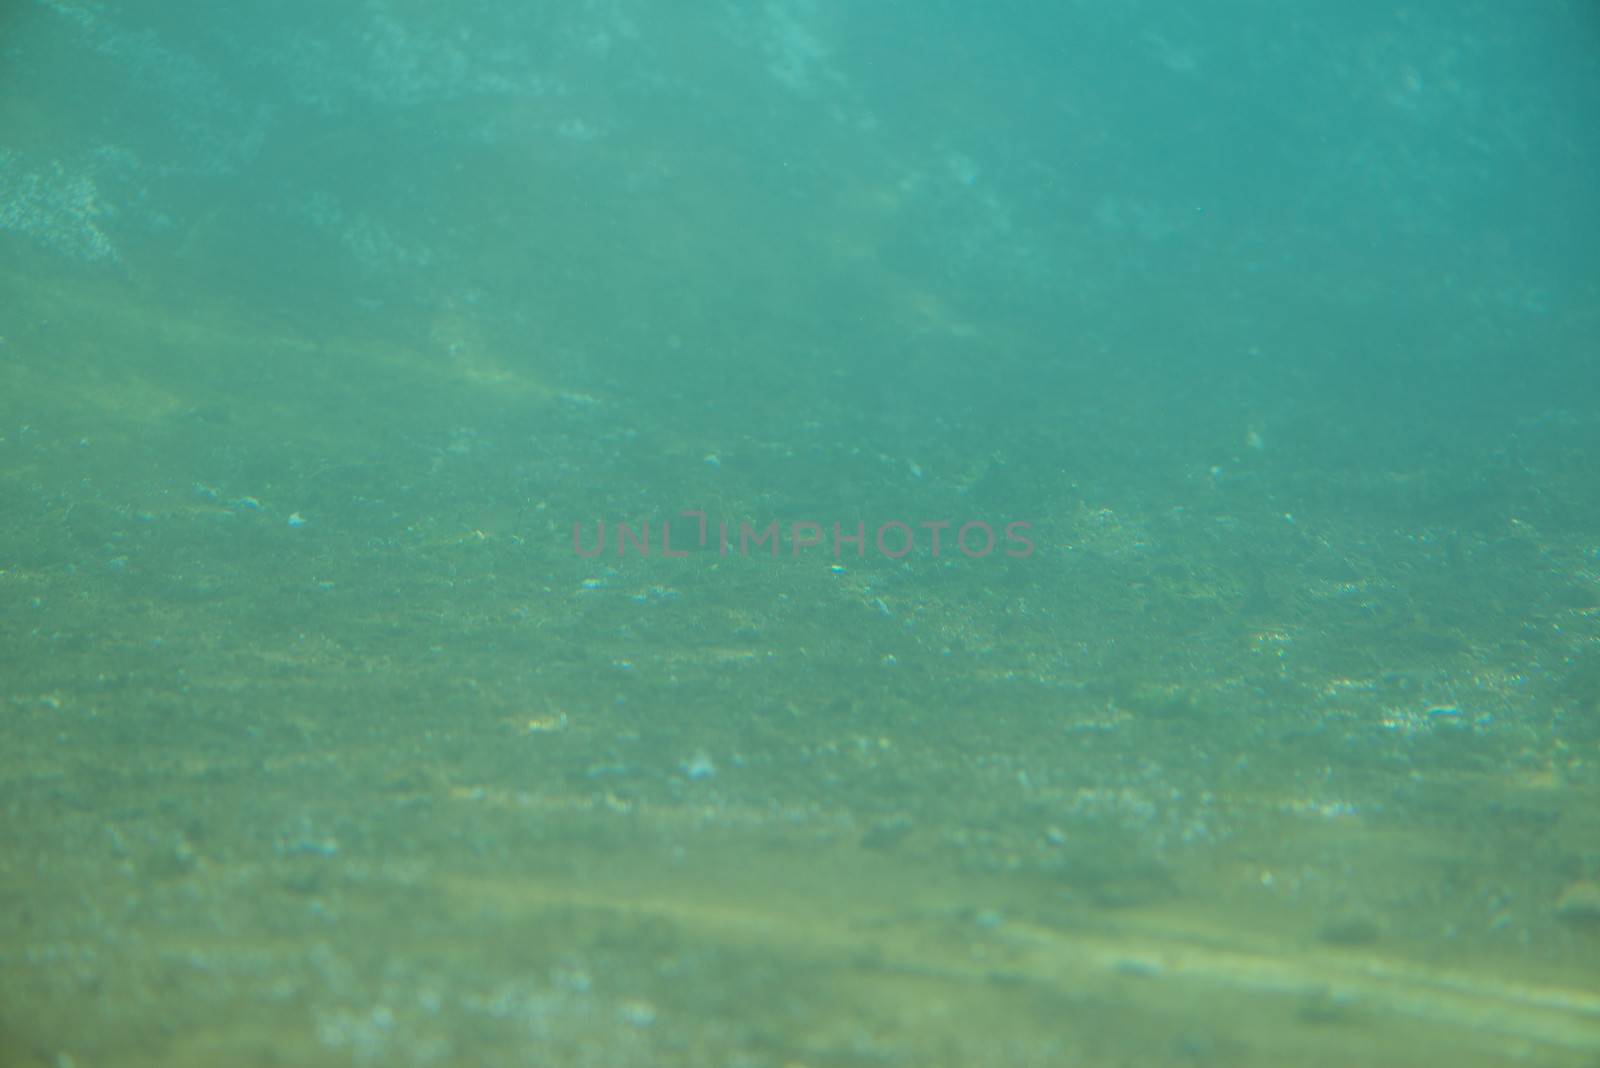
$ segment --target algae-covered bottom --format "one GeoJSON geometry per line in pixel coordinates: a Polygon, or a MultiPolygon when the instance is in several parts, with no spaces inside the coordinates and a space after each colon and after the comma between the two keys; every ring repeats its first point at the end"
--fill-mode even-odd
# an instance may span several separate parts
{"type": "Polygon", "coordinates": [[[769,411],[708,426],[677,417],[707,399],[551,381],[485,342],[414,345],[368,325],[317,337],[225,309],[154,309],[152,296],[8,281],[33,312],[0,347],[0,646],[0,1062],[27,1065],[1105,1065],[1592,1064],[1600,1051],[1600,930],[1591,907],[1600,830],[1593,550],[1565,492],[1585,483],[1547,441],[1540,495],[1510,523],[1449,511],[1447,486],[1265,466],[1249,480],[1137,480],[1134,465],[1046,476],[1026,460],[1053,442],[1038,426],[999,470],[956,450],[900,458],[845,434],[851,414],[824,390],[786,398],[806,419],[780,426],[769,411]],[[738,519],[947,516],[962,507],[1035,521],[1041,552],[1029,561],[719,556],[586,558],[571,551],[571,522],[659,520],[687,507],[738,519]]]}

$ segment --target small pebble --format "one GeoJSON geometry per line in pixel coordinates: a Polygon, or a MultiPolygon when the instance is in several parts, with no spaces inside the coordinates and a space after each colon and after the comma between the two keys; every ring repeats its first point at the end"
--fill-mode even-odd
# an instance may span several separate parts
{"type": "Polygon", "coordinates": [[[1319,940],[1333,945],[1356,946],[1369,945],[1379,941],[1381,928],[1375,917],[1359,912],[1352,912],[1328,918],[1319,928],[1316,933],[1319,940]]]}
{"type": "Polygon", "coordinates": [[[1588,880],[1581,880],[1570,884],[1561,892],[1556,901],[1555,908],[1557,915],[1566,920],[1576,923],[1600,923],[1600,883],[1588,880]]]}
{"type": "Polygon", "coordinates": [[[681,769],[691,781],[700,781],[712,778],[716,773],[716,767],[711,757],[703,752],[698,752],[691,758],[680,765],[681,769]]]}

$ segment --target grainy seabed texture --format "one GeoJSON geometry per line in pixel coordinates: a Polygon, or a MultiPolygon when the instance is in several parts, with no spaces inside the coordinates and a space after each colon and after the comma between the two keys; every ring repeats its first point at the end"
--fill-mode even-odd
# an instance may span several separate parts
{"type": "Polygon", "coordinates": [[[1593,1068],[1600,1055],[1600,205],[1600,16],[1590,4],[1017,3],[690,2],[274,4],[264,8],[21,0],[0,9],[0,1067],[433,1066],[836,1068],[1452,1065],[1593,1068]]]}

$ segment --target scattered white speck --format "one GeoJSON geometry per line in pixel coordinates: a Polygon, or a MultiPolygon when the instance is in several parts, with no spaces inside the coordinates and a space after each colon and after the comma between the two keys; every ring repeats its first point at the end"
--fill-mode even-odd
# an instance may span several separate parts
{"type": "Polygon", "coordinates": [[[710,756],[702,751],[697,753],[681,765],[682,770],[691,781],[698,781],[708,779],[716,775],[716,767],[710,756]]]}

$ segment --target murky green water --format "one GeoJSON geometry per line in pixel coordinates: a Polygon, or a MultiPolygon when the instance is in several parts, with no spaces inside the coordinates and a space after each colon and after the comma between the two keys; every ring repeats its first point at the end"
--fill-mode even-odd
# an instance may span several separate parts
{"type": "Polygon", "coordinates": [[[1595,12],[1585,5],[1288,6],[845,4],[451,4],[276,5],[269,11],[37,0],[0,11],[0,1058],[15,1065],[1590,1065],[1600,1053],[1600,414],[1595,12]]]}

